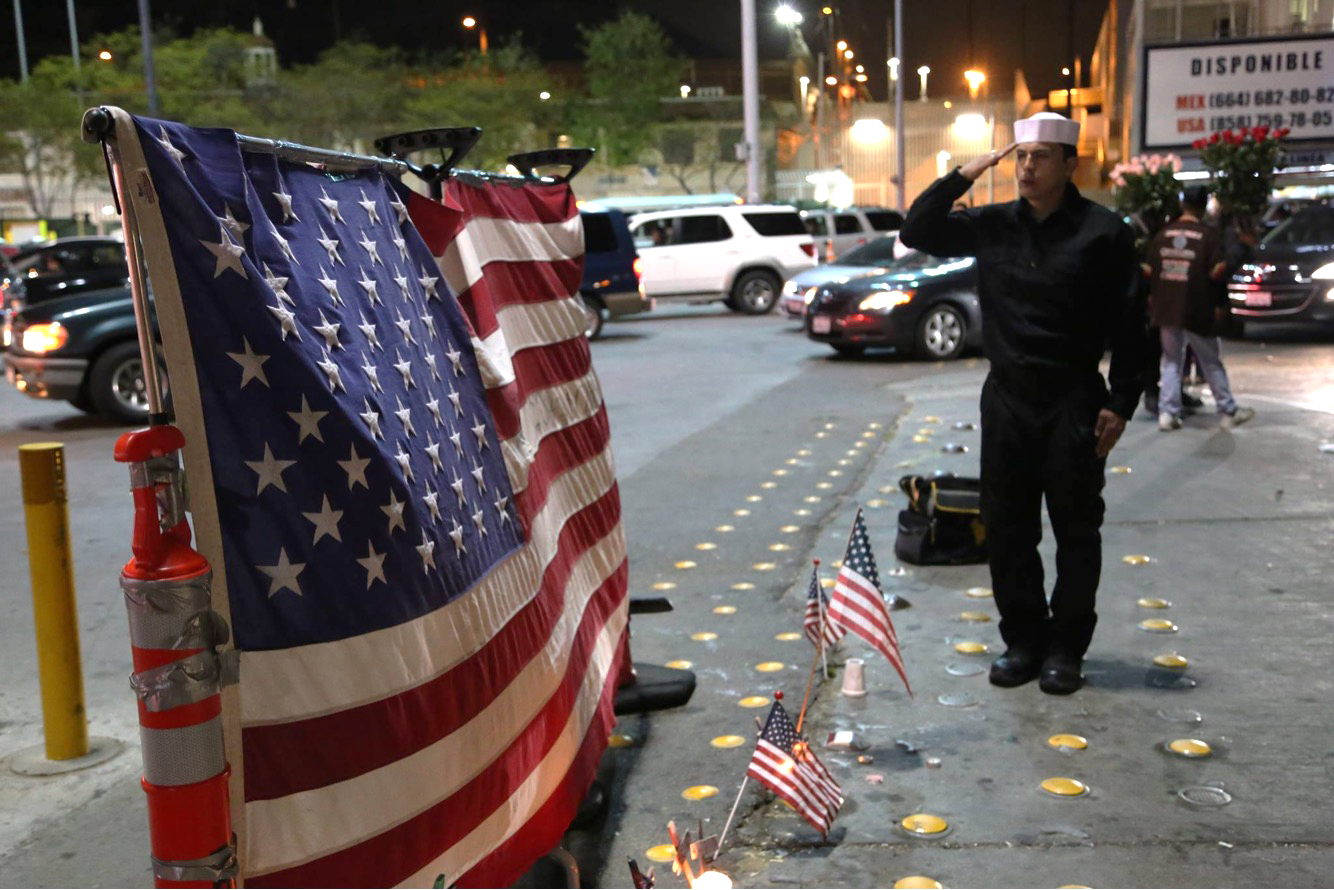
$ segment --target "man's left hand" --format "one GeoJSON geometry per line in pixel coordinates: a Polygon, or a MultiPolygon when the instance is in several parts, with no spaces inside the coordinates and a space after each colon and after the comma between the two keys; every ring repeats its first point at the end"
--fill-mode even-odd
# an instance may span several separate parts
{"type": "Polygon", "coordinates": [[[1098,458],[1106,458],[1124,431],[1126,423],[1125,419],[1110,409],[1100,409],[1095,425],[1094,433],[1097,441],[1095,451],[1098,458]]]}

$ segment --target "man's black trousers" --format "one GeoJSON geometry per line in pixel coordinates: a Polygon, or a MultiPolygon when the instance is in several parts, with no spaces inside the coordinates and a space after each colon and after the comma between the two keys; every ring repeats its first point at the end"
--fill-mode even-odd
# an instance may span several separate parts
{"type": "Polygon", "coordinates": [[[1105,458],[1096,457],[1094,429],[1099,410],[1106,405],[1107,392],[1101,376],[1055,375],[1032,376],[993,370],[982,390],[981,509],[987,533],[993,592],[1001,616],[1000,631],[1006,645],[1039,654],[1056,653],[1082,658],[1089,645],[1096,621],[1095,598],[1100,576],[1105,458]],[[1056,543],[1056,577],[1049,608],[1044,586],[1044,568],[1037,549],[1042,535],[1041,510],[1044,496],[1056,543]]]}

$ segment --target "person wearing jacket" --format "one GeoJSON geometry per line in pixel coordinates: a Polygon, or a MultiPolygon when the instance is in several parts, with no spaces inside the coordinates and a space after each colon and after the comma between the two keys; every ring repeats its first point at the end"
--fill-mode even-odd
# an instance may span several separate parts
{"type": "Polygon", "coordinates": [[[899,235],[905,244],[938,256],[977,256],[984,349],[992,367],[982,390],[981,505],[989,543],[991,579],[1006,651],[991,664],[990,681],[1011,688],[1040,677],[1040,689],[1049,694],[1072,694],[1083,685],[1081,666],[1096,624],[1095,598],[1100,576],[1105,462],[1138,404],[1142,390],[1144,314],[1135,297],[1140,275],[1131,229],[1114,213],[1084,198],[1070,180],[1077,166],[1078,123],[1046,111],[1015,123],[1015,144],[977,158],[933,183],[914,201],[899,235]],[[949,212],[982,173],[1013,152],[1019,200],[949,212]],[[1039,545],[1044,497],[1057,544],[1055,583],[1048,603],[1039,545]],[[1109,340],[1113,353],[1107,382],[1098,366],[1109,340]]]}

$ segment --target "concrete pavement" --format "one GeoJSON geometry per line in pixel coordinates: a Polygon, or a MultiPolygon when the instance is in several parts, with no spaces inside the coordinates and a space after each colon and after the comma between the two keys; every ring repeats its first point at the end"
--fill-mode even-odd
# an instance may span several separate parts
{"type": "MultiPolygon", "coordinates": [[[[896,481],[903,472],[976,472],[978,432],[952,430],[954,421],[975,422],[983,366],[884,387],[884,400],[837,424],[839,445],[852,445],[901,403],[857,485],[821,518],[812,553],[828,561],[839,558],[857,501],[863,504],[886,589],[914,603],[894,616],[916,697],[910,700],[888,664],[854,639],[841,644],[839,658],[866,657],[870,695],[860,700],[840,696],[837,679],[824,686],[807,719],[813,741],[836,729],[856,730],[873,762],[860,764],[851,752],[819,750],[843,785],[847,801],[827,841],[781,804],[748,789],[719,867],[745,886],[890,886],[900,878],[922,874],[949,886],[1324,886],[1334,862],[1328,800],[1334,764],[1326,659],[1330,627],[1331,456],[1317,447],[1334,439],[1330,360],[1316,349],[1294,356],[1249,343],[1230,349],[1229,369],[1240,400],[1259,409],[1256,420],[1232,433],[1219,431],[1213,415],[1193,418],[1182,431],[1164,435],[1141,413],[1108,463],[1130,471],[1108,477],[1100,624],[1086,665],[1089,687],[1070,699],[1044,696],[1034,683],[1016,690],[993,689],[985,679],[988,657],[963,657],[953,645],[968,639],[1001,650],[992,600],[970,598],[964,591],[989,584],[985,567],[895,568],[896,481]],[[897,826],[918,812],[946,819],[950,829],[935,839],[908,836],[897,826]],[[1038,787],[1048,777],[1078,778],[1092,789],[1086,797],[1057,800],[1038,787]],[[1162,750],[1178,737],[1204,740],[1214,751],[1207,759],[1185,759],[1162,750]],[[1087,750],[1059,752],[1046,743],[1057,732],[1086,736],[1087,750]],[[1189,659],[1185,670],[1156,669],[1153,656],[1176,652],[1189,659]],[[1148,633],[1138,623],[1167,618],[1175,633],[1148,633]],[[1140,598],[1167,599],[1167,609],[1143,609],[1140,598]],[[1199,800],[1231,798],[1223,807],[1188,803],[1181,795],[1199,800]],[[947,441],[969,446],[963,455],[942,452],[947,441]],[[965,621],[964,611],[982,611],[990,621],[965,621]],[[1146,565],[1122,561],[1131,555],[1149,556],[1146,565]]],[[[666,819],[715,833],[722,827],[752,747],[719,751],[708,743],[720,724],[753,738],[752,712],[737,707],[737,692],[764,694],[781,685],[796,712],[811,651],[804,641],[780,649],[773,632],[800,629],[805,579],[799,572],[772,608],[767,627],[743,630],[731,644],[749,657],[700,652],[695,659],[702,682],[690,715],[654,715],[649,726],[627,720],[625,732],[641,742],[623,786],[626,811],[604,839],[612,848],[601,876],[606,886],[629,886],[623,860],[666,840],[666,819]],[[700,781],[718,786],[719,795],[693,804],[678,795],[700,781]],[[758,674],[753,666],[768,655],[795,663],[784,674],[758,674]],[[749,662],[749,674],[719,676],[714,661],[749,662]],[[657,825],[642,813],[648,795],[657,825]]],[[[637,658],[681,652],[686,642],[659,648],[656,638],[636,641],[637,658]]],[[[817,454],[803,494],[836,465],[817,454]]],[[[1042,549],[1051,578],[1053,549],[1048,527],[1042,549]]],[[[665,887],[678,885],[659,865],[665,887]]]]}

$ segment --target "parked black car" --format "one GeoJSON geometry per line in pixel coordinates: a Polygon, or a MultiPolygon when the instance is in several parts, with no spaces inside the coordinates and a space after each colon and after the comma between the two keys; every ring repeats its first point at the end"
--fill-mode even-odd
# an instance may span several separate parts
{"type": "Polygon", "coordinates": [[[25,248],[13,259],[14,267],[26,287],[26,305],[32,305],[54,298],[87,291],[127,286],[128,270],[124,244],[119,239],[101,236],[65,238],[25,248]]]}
{"type": "Polygon", "coordinates": [[[981,312],[977,292],[976,261],[972,258],[939,258],[915,251],[889,265],[883,274],[853,279],[819,288],[806,311],[805,330],[811,339],[829,344],[835,351],[847,355],[859,355],[868,348],[885,347],[911,351],[922,358],[939,360],[956,358],[969,346],[981,346],[981,312]]]}
{"type": "Polygon", "coordinates": [[[4,355],[6,378],[23,393],[38,398],[64,399],[83,411],[99,413],[127,423],[141,423],[147,420],[148,410],[144,370],[139,351],[130,289],[122,287],[48,299],[14,313],[4,326],[10,346],[4,355]]]}
{"type": "Polygon", "coordinates": [[[1254,249],[1250,258],[1238,268],[1227,285],[1233,333],[1239,335],[1247,328],[1257,324],[1301,322],[1325,325],[1334,324],[1334,205],[1318,203],[1303,208],[1273,228],[1254,249]]]}
{"type": "Polygon", "coordinates": [[[610,208],[603,210],[581,209],[585,246],[585,266],[580,290],[587,317],[586,334],[591,341],[600,336],[605,319],[648,311],[653,308],[653,301],[646,296],[642,282],[641,265],[630,234],[625,214],[619,210],[610,208]]]}

